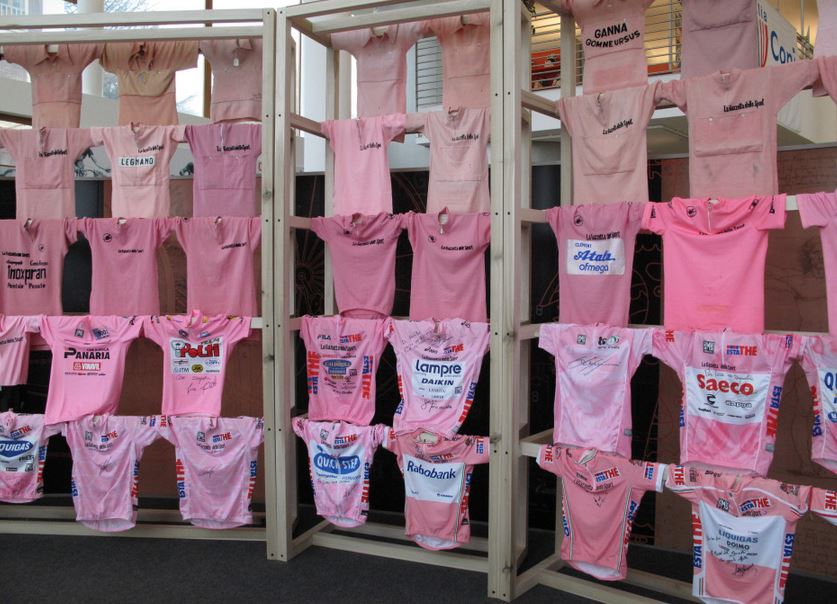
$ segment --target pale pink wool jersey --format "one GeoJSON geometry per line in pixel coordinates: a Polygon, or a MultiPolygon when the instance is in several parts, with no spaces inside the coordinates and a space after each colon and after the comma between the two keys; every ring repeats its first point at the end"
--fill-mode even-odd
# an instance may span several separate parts
{"type": "Polygon", "coordinates": [[[768,230],[784,228],[786,213],[786,195],[738,199],[686,199],[675,197],[668,203],[650,203],[645,206],[642,227],[663,236],[664,295],[664,325],[669,329],[692,330],[717,330],[728,328],[744,333],[760,333],[764,331],[764,275],[768,241],[768,230]]]}
{"type": "Polygon", "coordinates": [[[436,36],[442,49],[443,79],[443,105],[447,107],[451,106],[477,108],[487,108],[490,102],[490,15],[485,12],[464,17],[456,16],[429,20],[424,24],[428,32],[436,36]]]}
{"type": "Polygon", "coordinates": [[[687,114],[690,146],[689,166],[690,196],[695,197],[709,196],[740,197],[751,195],[769,195],[778,193],[777,150],[777,113],[796,94],[817,80],[819,72],[815,61],[802,60],[785,64],[753,69],[720,71],[701,77],[668,81],[660,85],[659,96],[670,100],[687,114]]]}
{"type": "Polygon", "coordinates": [[[309,457],[309,468],[317,513],[336,526],[349,528],[359,526],[366,522],[369,508],[369,480],[374,454],[384,438],[387,427],[381,424],[370,426],[357,426],[340,421],[312,421],[297,416],[292,423],[294,431],[305,443],[309,457]]]}
{"type": "Polygon", "coordinates": [[[321,123],[322,134],[328,139],[335,158],[334,176],[333,213],[338,215],[387,213],[392,213],[392,196],[389,164],[387,152],[389,142],[404,133],[406,118],[405,114],[388,114],[379,116],[344,120],[328,120],[321,123]]]}
{"type": "Polygon", "coordinates": [[[622,201],[648,201],[648,179],[646,130],[655,109],[655,99],[658,83],[597,94],[562,98],[556,102],[561,122],[572,138],[573,164],[573,203],[610,203],[622,201]]]}
{"type": "MultiPolygon", "coordinates": [[[[832,0],[817,0],[818,21],[814,52],[815,58],[837,55],[837,4],[832,0]]],[[[828,93],[821,81],[814,86],[814,96],[823,96],[828,93]]],[[[830,82],[830,90],[837,91],[836,83],[832,76],[821,73],[824,79],[828,78],[830,82]]],[[[823,63],[820,63],[821,72],[823,72],[823,63]]]]}
{"type": "Polygon", "coordinates": [[[261,154],[261,124],[239,124],[217,123],[194,126],[190,125],[185,127],[185,138],[191,148],[194,164],[193,197],[193,216],[258,216],[260,212],[259,196],[256,186],[258,158],[261,154]]]}
{"type": "Polygon", "coordinates": [[[0,271],[0,313],[9,315],[62,314],[61,294],[64,259],[70,245],[77,240],[76,220],[71,219],[55,220],[25,219],[21,220],[0,220],[0,254],[4,265],[0,271]]]}
{"type": "Polygon", "coordinates": [[[149,126],[133,123],[122,127],[92,128],[91,133],[95,144],[104,145],[111,162],[113,186],[111,205],[113,216],[150,218],[170,216],[170,162],[176,151],[178,143],[184,141],[184,126],[149,126]]]}
{"type": "Polygon", "coordinates": [[[157,417],[91,415],[62,425],[62,431],[67,441],[73,460],[71,490],[77,521],[89,528],[105,532],[115,532],[127,530],[135,526],[137,516],[139,469],[143,450],[158,438],[156,427],[157,417]]]}
{"type": "Polygon", "coordinates": [[[345,50],[357,59],[357,116],[362,117],[371,117],[394,113],[406,113],[406,102],[407,52],[424,34],[424,23],[418,22],[388,25],[381,35],[376,35],[371,27],[331,34],[332,47],[336,50],[345,50]]]}
{"type": "Polygon", "coordinates": [[[631,402],[631,379],[646,354],[651,354],[653,329],[630,329],[601,325],[545,324],[540,327],[539,347],[555,356],[556,383],[554,405],[554,425],[553,442],[565,445],[594,448],[628,457],[631,453],[632,427],[631,402]]]}
{"type": "Polygon", "coordinates": [[[690,502],[692,507],[693,551],[693,595],[705,602],[719,603],[782,604],[789,572],[797,522],[807,511],[811,487],[793,485],[762,478],[714,472],[693,467],[671,465],[665,486],[690,502]]]}
{"type": "Polygon", "coordinates": [[[76,420],[86,415],[116,413],[121,393],[127,352],[133,340],[139,336],[141,323],[138,319],[113,316],[95,316],[69,317],[43,316],[40,323],[40,334],[49,346],[52,353],[52,360],[45,416],[45,420],[48,424],[76,420]]]}
{"type": "Polygon", "coordinates": [[[759,28],[757,24],[757,9],[754,0],[682,0],[682,33],[681,78],[705,76],[719,70],[738,69],[749,69],[759,67],[759,28]]]}
{"type": "Polygon", "coordinates": [[[28,377],[30,342],[30,333],[38,330],[39,317],[0,315],[0,386],[7,386],[25,384],[28,377]]]}
{"type": "Polygon", "coordinates": [[[411,282],[410,319],[417,320],[455,318],[483,322],[487,320],[485,273],[485,251],[489,248],[491,219],[489,213],[471,214],[460,214],[444,211],[437,214],[419,214],[411,212],[403,217],[404,222],[413,251],[413,258],[411,282]]]}
{"type": "Polygon", "coordinates": [[[488,437],[459,435],[447,437],[419,429],[411,432],[399,434],[394,430],[386,431],[384,447],[396,455],[398,465],[404,477],[406,499],[405,503],[406,535],[423,548],[431,550],[453,549],[470,542],[470,523],[468,503],[474,465],[489,462],[490,443],[488,437]]]}
{"type": "Polygon", "coordinates": [[[240,120],[261,121],[261,111],[263,80],[262,76],[263,46],[261,38],[241,38],[221,40],[202,40],[199,45],[199,49],[211,65],[213,78],[210,111],[210,115],[213,122],[240,120]]]}
{"type": "Polygon", "coordinates": [[[187,308],[200,310],[207,314],[226,314],[258,316],[255,269],[255,254],[261,242],[261,220],[257,217],[201,217],[177,220],[174,228],[175,234],[187,257],[187,308]]]}
{"type": "Polygon", "coordinates": [[[17,414],[12,411],[0,412],[0,501],[11,503],[24,503],[36,500],[43,495],[43,470],[46,458],[48,441],[51,436],[59,433],[61,425],[47,425],[42,414],[17,414]]]}
{"type": "Polygon", "coordinates": [[[631,296],[631,284],[636,236],[641,227],[644,203],[622,202],[614,204],[595,204],[554,207],[546,211],[547,220],[556,238],[558,246],[559,304],[559,320],[564,323],[591,324],[600,323],[624,327],[628,325],[631,296]]]}
{"type": "Polygon", "coordinates": [[[195,309],[190,315],[144,317],[143,322],[144,335],[159,345],[163,352],[163,380],[162,411],[163,415],[198,415],[216,417],[220,416],[224,381],[229,360],[235,345],[250,334],[251,317],[205,316],[195,309]]]}
{"type": "Polygon", "coordinates": [[[804,228],[819,227],[819,231],[823,254],[828,314],[828,330],[833,335],[837,335],[837,194],[831,192],[827,193],[802,194],[797,195],[797,200],[800,219],[804,228]]]}
{"type": "Polygon", "coordinates": [[[87,218],[78,220],[78,227],[89,242],[92,258],[92,282],[90,300],[90,315],[154,315],[160,312],[157,251],[169,235],[172,224],[168,219],[158,218],[105,218],[99,219],[87,218]]]}
{"type": "Polygon", "coordinates": [[[252,501],[257,478],[259,449],[263,439],[263,422],[261,418],[248,417],[226,418],[192,417],[168,417],[162,416],[158,425],[159,434],[175,446],[175,471],[182,519],[202,528],[223,529],[252,524],[252,501]]]}
{"type": "Polygon", "coordinates": [[[805,372],[812,396],[814,417],[812,429],[811,456],[813,461],[833,472],[837,473],[837,382],[837,340],[832,336],[811,336],[805,338],[802,346],[801,365],[805,372]]]}
{"type": "Polygon", "coordinates": [[[52,53],[48,52],[48,45],[6,45],[3,50],[3,59],[19,65],[28,71],[32,84],[32,128],[78,128],[80,124],[80,113],[82,97],[82,73],[88,65],[101,56],[104,46],[99,44],[62,44],[58,46],[58,52],[52,53]]]}
{"type": "Polygon", "coordinates": [[[683,388],[680,416],[680,462],[698,464],[766,475],[773,457],[784,380],[794,358],[799,356],[800,340],[797,336],[776,334],[750,335],[731,332],[682,332],[658,329],[653,336],[653,355],[677,372],[683,388]]]}
{"type": "Polygon", "coordinates": [[[837,525],[837,490],[833,490],[816,488],[811,488],[810,510],[831,524],[837,525]]]}
{"type": "Polygon", "coordinates": [[[404,321],[389,319],[385,326],[385,335],[394,349],[397,359],[396,367],[400,398],[393,420],[393,429],[399,433],[424,428],[449,436],[456,434],[464,422],[473,404],[483,358],[488,349],[490,336],[489,324],[452,319],[439,321],[404,321]]]}
{"type": "Polygon", "coordinates": [[[20,130],[14,129],[0,129],[0,145],[8,151],[15,163],[15,191],[16,215],[19,219],[34,218],[54,219],[75,216],[75,161],[94,144],[89,129],[40,128],[20,130]]]}
{"type": "Polygon", "coordinates": [[[395,291],[395,269],[397,242],[403,229],[403,215],[381,213],[374,215],[354,214],[312,218],[311,230],[327,244],[334,270],[334,287],[337,306],[341,315],[358,318],[375,318],[389,316],[393,307],[395,291]]]}
{"type": "Polygon", "coordinates": [[[602,580],[611,581],[625,579],[627,571],[627,552],[633,522],[645,491],[663,491],[666,465],[651,462],[635,461],[597,451],[593,449],[565,448],[554,445],[541,445],[536,462],[543,469],[558,476],[562,482],[562,514],[564,535],[560,556],[574,568],[602,580]]]}
{"type": "Polygon", "coordinates": [[[361,425],[368,425],[375,413],[376,389],[375,378],[382,353],[386,345],[383,319],[357,319],[338,316],[328,317],[316,317],[304,315],[301,322],[300,335],[306,348],[307,387],[309,400],[308,407],[308,418],[312,420],[341,420],[361,425]]]}

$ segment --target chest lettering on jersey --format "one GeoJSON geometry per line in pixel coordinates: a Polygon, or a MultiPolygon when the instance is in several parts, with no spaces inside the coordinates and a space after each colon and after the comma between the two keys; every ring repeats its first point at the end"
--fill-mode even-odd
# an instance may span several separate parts
{"type": "Polygon", "coordinates": [[[593,48],[613,48],[621,46],[631,41],[640,37],[640,31],[636,30],[629,32],[627,20],[594,29],[592,38],[588,36],[585,40],[585,46],[593,48]]]}
{"type": "Polygon", "coordinates": [[[768,396],[770,373],[736,373],[703,367],[699,368],[686,367],[686,407],[690,416],[732,424],[758,423],[762,420],[768,396]]]}
{"type": "Polygon", "coordinates": [[[10,440],[0,440],[0,456],[8,458],[14,458],[29,452],[34,446],[34,444],[28,441],[10,440]]]}
{"type": "Polygon", "coordinates": [[[822,417],[832,424],[837,423],[837,370],[833,369],[818,369],[819,395],[814,397],[815,403],[815,423],[820,425],[820,434],[822,430],[821,425],[822,417]]]}
{"type": "Polygon", "coordinates": [[[566,260],[566,270],[568,275],[623,275],[625,271],[625,260],[624,241],[620,237],[602,240],[583,240],[571,239],[567,241],[566,260]]]}
{"type": "Polygon", "coordinates": [[[47,151],[38,151],[38,158],[48,158],[54,156],[64,156],[68,155],[68,149],[55,149],[47,151]]]}
{"type": "Polygon", "coordinates": [[[463,393],[463,385],[465,369],[464,365],[458,361],[428,360],[416,359],[412,369],[412,378],[413,390],[419,397],[432,400],[445,400],[450,399],[463,393]]]}
{"type": "Polygon", "coordinates": [[[153,167],[156,163],[156,158],[152,155],[148,155],[144,156],[141,155],[137,156],[120,156],[117,160],[119,167],[127,168],[136,167],[153,167]]]}
{"type": "Polygon", "coordinates": [[[463,463],[434,463],[418,459],[408,455],[404,455],[403,464],[405,484],[407,496],[419,500],[453,503],[458,503],[462,501],[465,468],[463,463]]]}
{"type": "Polygon", "coordinates": [[[755,109],[763,107],[765,104],[765,98],[753,99],[733,104],[727,104],[723,105],[723,112],[726,113],[749,109],[755,109]]]}
{"type": "Polygon", "coordinates": [[[170,360],[170,372],[177,375],[192,374],[220,374],[223,366],[223,338],[219,336],[195,343],[179,338],[170,338],[171,351],[170,360]]]}

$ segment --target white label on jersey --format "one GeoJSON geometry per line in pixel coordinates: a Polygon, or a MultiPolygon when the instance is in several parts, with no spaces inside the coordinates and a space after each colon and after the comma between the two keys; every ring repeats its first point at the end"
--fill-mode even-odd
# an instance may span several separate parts
{"type": "Polygon", "coordinates": [[[786,522],[782,516],[736,517],[712,507],[701,501],[699,507],[705,546],[714,557],[723,562],[739,565],[755,565],[779,571],[782,560],[786,522]]]}
{"type": "Polygon", "coordinates": [[[362,480],[364,461],[364,448],[360,443],[344,448],[336,448],[330,447],[315,440],[311,440],[308,444],[312,473],[316,481],[322,484],[357,483],[362,480]]]}
{"type": "Polygon", "coordinates": [[[465,463],[432,463],[428,461],[418,459],[408,455],[403,455],[403,471],[407,497],[420,500],[449,503],[457,503],[461,500],[464,481],[465,463]]]}
{"type": "Polygon", "coordinates": [[[118,163],[119,167],[153,167],[156,162],[155,156],[149,156],[141,155],[139,156],[122,156],[118,157],[118,163]]]}
{"type": "Polygon", "coordinates": [[[771,374],[763,373],[735,373],[707,368],[698,368],[686,367],[686,387],[687,409],[689,416],[737,425],[761,422],[764,417],[771,374]]]}
{"type": "Polygon", "coordinates": [[[223,337],[216,337],[205,340],[198,344],[178,338],[170,338],[171,358],[171,364],[170,369],[172,374],[192,374],[196,375],[221,374],[223,359],[223,337]]]}
{"type": "Polygon", "coordinates": [[[622,275],[625,271],[625,261],[624,242],[620,237],[610,239],[594,241],[578,240],[571,239],[567,241],[567,250],[566,257],[567,273],[571,275],[622,275]]]}
{"type": "Polygon", "coordinates": [[[819,396],[821,405],[822,419],[830,423],[837,423],[837,369],[818,369],[819,388],[819,396]]]}
{"type": "Polygon", "coordinates": [[[464,363],[460,361],[451,361],[416,359],[411,367],[413,392],[421,398],[432,400],[448,400],[463,394],[463,385],[466,368],[464,363]]]}

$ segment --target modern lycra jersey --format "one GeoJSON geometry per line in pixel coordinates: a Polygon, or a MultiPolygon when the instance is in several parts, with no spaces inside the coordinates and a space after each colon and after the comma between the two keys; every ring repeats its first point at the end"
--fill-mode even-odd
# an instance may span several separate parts
{"type": "Polygon", "coordinates": [[[693,595],[705,602],[714,603],[781,604],[789,572],[797,522],[807,511],[811,487],[792,485],[763,478],[721,473],[694,467],[671,465],[665,485],[692,503],[693,553],[693,595]]]}
{"type": "Polygon", "coordinates": [[[12,411],[0,412],[0,501],[11,503],[26,503],[40,498],[43,493],[43,469],[46,458],[48,441],[51,436],[60,432],[61,424],[45,425],[43,414],[17,414],[12,411]]]}
{"type": "Polygon", "coordinates": [[[800,339],[792,335],[746,335],[728,331],[686,333],[659,329],[654,333],[653,354],[677,372],[683,386],[683,396],[680,413],[680,462],[730,469],[765,475],[771,463],[776,439],[780,403],[785,376],[798,352],[800,339]]]}
{"type": "Polygon", "coordinates": [[[810,510],[828,522],[837,526],[837,490],[833,490],[816,488],[812,488],[811,493],[810,506],[810,510]]]}
{"type": "Polygon", "coordinates": [[[813,336],[805,338],[802,349],[801,363],[806,375],[813,399],[814,422],[812,428],[812,460],[833,472],[837,473],[837,338],[830,336],[813,336]]]}
{"type": "Polygon", "coordinates": [[[628,460],[622,457],[585,449],[565,448],[554,445],[542,445],[539,450],[537,462],[540,467],[558,476],[563,482],[562,516],[564,537],[561,549],[561,557],[576,569],[602,580],[620,580],[625,578],[627,571],[626,555],[633,522],[644,493],[649,490],[662,491],[666,466],[658,463],[628,460]]]}

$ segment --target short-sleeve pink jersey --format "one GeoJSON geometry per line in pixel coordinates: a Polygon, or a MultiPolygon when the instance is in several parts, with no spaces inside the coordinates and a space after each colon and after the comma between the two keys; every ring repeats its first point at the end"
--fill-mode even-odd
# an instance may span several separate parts
{"type": "Polygon", "coordinates": [[[210,113],[213,122],[244,120],[260,121],[262,97],[263,79],[262,75],[263,47],[261,38],[240,38],[236,39],[201,40],[199,47],[201,52],[211,65],[213,78],[210,113]]]}
{"type": "Polygon", "coordinates": [[[90,301],[90,315],[154,315],[160,312],[157,251],[169,235],[171,224],[168,219],[160,218],[105,218],[99,219],[87,218],[78,220],[79,229],[89,241],[92,257],[92,281],[90,301]]]}
{"type": "Polygon", "coordinates": [[[693,553],[693,595],[705,602],[745,602],[749,604],[782,604],[790,567],[797,521],[807,512],[811,487],[787,484],[768,479],[713,472],[692,467],[673,465],[669,468],[666,487],[689,501],[692,507],[693,553]]]}
{"type": "Polygon", "coordinates": [[[309,457],[309,468],[317,513],[336,526],[351,528],[365,524],[368,515],[369,505],[369,478],[374,455],[388,428],[381,424],[370,426],[357,426],[340,421],[331,422],[325,421],[319,422],[297,417],[292,422],[294,432],[304,441],[309,457]]]}
{"type": "Polygon", "coordinates": [[[557,101],[558,112],[562,123],[572,137],[573,167],[573,200],[574,204],[589,203],[609,203],[623,201],[648,201],[648,181],[646,129],[654,112],[657,82],[648,85],[597,94],[562,98],[557,101]]]}
{"type": "Polygon", "coordinates": [[[256,186],[257,160],[261,153],[261,124],[243,124],[215,123],[217,124],[191,125],[185,127],[185,137],[192,151],[194,166],[193,195],[193,216],[256,216],[260,214],[259,196],[256,186]]]}
{"type": "Polygon", "coordinates": [[[490,215],[486,213],[474,214],[455,214],[447,211],[436,214],[426,214],[410,213],[404,216],[404,222],[413,251],[413,259],[411,283],[410,320],[457,318],[473,321],[487,321],[485,273],[485,253],[490,243],[490,215]]]}
{"type": "Polygon", "coordinates": [[[816,81],[819,74],[816,61],[802,60],[785,64],[745,70],[718,71],[707,76],[668,81],[660,85],[659,96],[670,100],[687,114],[690,147],[689,164],[690,196],[695,197],[713,196],[732,197],[775,194],[779,192],[777,165],[777,113],[796,94],[816,81]]]}
{"type": "Polygon", "coordinates": [[[757,22],[757,10],[752,0],[683,0],[682,33],[681,78],[705,76],[719,70],[738,69],[749,69],[759,67],[759,34],[761,30],[757,22]]]}
{"type": "Polygon", "coordinates": [[[554,474],[562,480],[562,514],[564,535],[560,556],[574,568],[602,580],[613,581],[624,579],[627,572],[627,552],[633,522],[645,491],[662,491],[665,478],[665,465],[651,462],[635,461],[591,449],[565,448],[554,445],[541,445],[536,462],[541,468],[554,474]]]}
{"type": "Polygon", "coordinates": [[[89,528],[105,532],[115,532],[129,529],[136,525],[138,498],[138,487],[140,462],[144,448],[157,439],[156,417],[91,415],[62,425],[62,431],[67,441],[73,460],[71,490],[77,521],[89,528]]]}
{"type": "Polygon", "coordinates": [[[797,336],[776,334],[752,335],[729,332],[682,332],[658,329],[653,335],[653,355],[677,372],[682,384],[683,392],[680,414],[680,462],[698,464],[766,475],[773,457],[784,380],[794,358],[799,355],[800,341],[797,336]]]}
{"type": "Polygon", "coordinates": [[[645,206],[642,227],[661,235],[663,240],[664,294],[664,324],[668,329],[686,329],[717,330],[728,328],[744,333],[760,333],[764,331],[764,271],[768,241],[768,230],[784,228],[786,212],[786,196],[780,195],[739,199],[685,199],[676,197],[667,203],[650,203],[645,206]]]}
{"type": "Polygon", "coordinates": [[[89,129],[42,128],[21,130],[13,129],[0,129],[0,144],[9,152],[15,163],[16,216],[20,219],[31,218],[58,218],[76,216],[75,197],[75,161],[94,144],[89,129]]]}
{"type": "Polygon", "coordinates": [[[556,382],[554,405],[554,425],[553,442],[565,445],[594,448],[630,458],[632,437],[631,392],[631,378],[645,355],[652,352],[652,329],[631,329],[598,325],[551,324],[540,326],[539,347],[555,356],[556,382]]]}
{"type": "Polygon", "coordinates": [[[0,386],[9,386],[27,383],[29,365],[30,333],[38,329],[39,317],[0,315],[0,386]]]}
{"type": "Polygon", "coordinates": [[[388,25],[381,35],[376,35],[371,28],[365,28],[331,34],[332,47],[336,50],[345,50],[357,59],[357,114],[361,117],[371,117],[393,113],[406,113],[406,104],[407,52],[424,33],[424,24],[419,22],[388,25]]]}
{"type": "Polygon", "coordinates": [[[341,120],[329,120],[321,123],[321,131],[329,140],[330,147],[334,153],[334,177],[333,214],[349,215],[354,213],[371,214],[392,213],[392,196],[389,164],[387,151],[389,142],[404,133],[406,114],[389,114],[380,116],[341,120]]]}
{"type": "Polygon", "coordinates": [[[216,417],[221,416],[221,403],[225,376],[230,356],[237,342],[247,337],[250,332],[250,317],[204,316],[197,310],[184,316],[156,316],[143,318],[143,331],[145,336],[159,345],[163,352],[163,380],[162,413],[166,415],[200,415],[216,417]]]}
{"type": "Polygon", "coordinates": [[[258,217],[201,217],[178,220],[174,228],[177,238],[187,255],[187,307],[192,310],[199,309],[207,314],[228,314],[258,316],[258,303],[256,295],[255,255],[261,241],[261,223],[258,217]]]}
{"type": "Polygon", "coordinates": [[[334,270],[334,287],[337,306],[342,315],[359,318],[375,318],[389,316],[393,307],[395,291],[395,268],[397,243],[403,228],[402,215],[382,213],[375,215],[339,215],[326,218],[316,217],[312,219],[311,230],[327,244],[334,270]]]}
{"type": "Polygon", "coordinates": [[[386,345],[383,319],[357,319],[338,316],[328,317],[315,317],[306,315],[302,318],[300,333],[306,348],[307,385],[309,398],[308,417],[312,420],[341,420],[361,425],[369,424],[375,412],[376,375],[382,353],[386,345]]]}
{"type": "Polygon", "coordinates": [[[622,202],[615,204],[594,204],[554,207],[546,211],[547,219],[555,235],[558,246],[559,302],[559,321],[567,323],[587,324],[602,323],[614,326],[627,326],[629,319],[635,240],[641,226],[644,203],[622,202]]]}
{"type": "Polygon", "coordinates": [[[479,13],[464,17],[457,16],[434,19],[426,22],[426,27],[438,40],[442,50],[443,78],[443,105],[447,107],[453,106],[475,108],[488,108],[490,101],[490,17],[488,13],[479,13]]]}
{"type": "Polygon", "coordinates": [[[488,349],[490,334],[488,324],[451,319],[439,321],[404,321],[389,319],[385,327],[385,335],[394,349],[397,359],[396,367],[399,392],[401,399],[394,414],[393,429],[400,433],[424,427],[448,436],[455,434],[463,424],[473,404],[483,358],[488,349]]]}
{"type": "Polygon", "coordinates": [[[50,436],[59,433],[61,425],[47,425],[42,414],[17,414],[12,411],[0,412],[0,501],[11,503],[24,503],[36,500],[43,495],[43,471],[47,453],[47,446],[50,436]]]}
{"type": "Polygon", "coordinates": [[[830,336],[811,336],[805,338],[802,348],[801,365],[805,372],[812,396],[814,417],[812,429],[811,456],[813,461],[837,474],[837,382],[837,338],[830,336]]]}
{"type": "Polygon", "coordinates": [[[252,500],[257,479],[259,449],[263,439],[263,422],[261,418],[248,417],[226,418],[192,417],[163,417],[159,418],[158,433],[175,446],[175,463],[176,481],[182,518],[196,526],[212,529],[227,529],[252,523],[252,500]]]}
{"type": "Polygon", "coordinates": [[[490,448],[489,437],[459,435],[447,437],[419,429],[411,432],[399,434],[394,430],[387,430],[383,446],[396,455],[398,465],[404,477],[406,499],[405,503],[406,535],[423,548],[431,550],[453,549],[470,542],[470,524],[468,503],[474,464],[488,463],[490,448]]]}
{"type": "Polygon", "coordinates": [[[133,340],[139,336],[141,323],[138,319],[113,316],[77,316],[69,317],[43,316],[41,320],[40,333],[49,346],[52,353],[52,360],[45,415],[45,420],[48,424],[76,420],[86,415],[99,414],[115,414],[118,408],[122,387],[127,352],[133,340]]]}
{"type": "Polygon", "coordinates": [[[834,192],[822,193],[800,194],[796,196],[801,223],[804,228],[819,227],[819,231],[822,248],[827,299],[828,317],[828,330],[833,335],[837,335],[837,196],[834,192]]]}
{"type": "Polygon", "coordinates": [[[54,220],[22,219],[18,220],[0,220],[0,254],[3,264],[0,274],[0,313],[9,315],[62,314],[61,292],[64,261],[69,245],[77,240],[76,221],[72,219],[54,220]]]}
{"type": "Polygon", "coordinates": [[[833,490],[816,488],[811,488],[810,510],[831,524],[837,525],[837,490],[833,490]]]}
{"type": "Polygon", "coordinates": [[[56,53],[49,53],[47,44],[37,45],[5,45],[2,57],[8,62],[18,64],[29,72],[32,85],[32,126],[37,129],[42,127],[59,128],[78,128],[80,124],[80,114],[82,98],[82,73],[88,65],[97,59],[102,54],[103,44],[60,44],[56,53]]]}
{"type": "Polygon", "coordinates": [[[170,162],[176,151],[178,142],[184,141],[184,126],[147,126],[133,123],[127,126],[90,129],[96,145],[104,145],[111,162],[111,171],[113,183],[111,206],[113,217],[167,217],[170,213],[170,162]]]}

